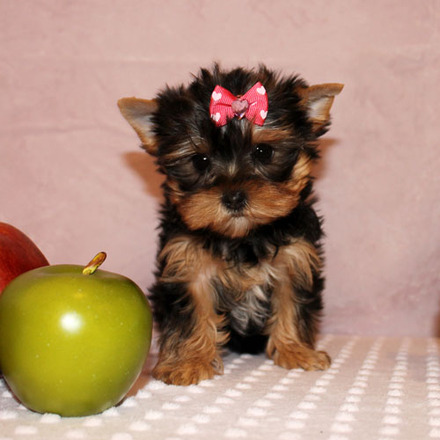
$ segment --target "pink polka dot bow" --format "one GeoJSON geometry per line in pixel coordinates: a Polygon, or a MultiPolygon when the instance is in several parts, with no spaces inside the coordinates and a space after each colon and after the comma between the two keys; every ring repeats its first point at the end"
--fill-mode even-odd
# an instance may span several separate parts
{"type": "Polygon", "coordinates": [[[244,117],[257,125],[263,125],[267,116],[268,108],[268,99],[266,90],[260,82],[258,82],[242,96],[234,96],[229,90],[217,85],[211,95],[210,110],[210,114],[212,119],[218,127],[224,126],[229,120],[235,117],[241,119],[244,117]]]}

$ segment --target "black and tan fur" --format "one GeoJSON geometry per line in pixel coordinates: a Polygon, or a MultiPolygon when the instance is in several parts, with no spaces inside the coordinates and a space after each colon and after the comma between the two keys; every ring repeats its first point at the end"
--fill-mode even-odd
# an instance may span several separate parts
{"type": "Polygon", "coordinates": [[[282,77],[262,66],[254,70],[238,69],[223,71],[217,65],[211,70],[203,69],[187,87],[166,88],[153,100],[123,98],[118,103],[122,113],[138,134],[145,149],[157,159],[158,168],[166,177],[163,187],[165,198],[161,214],[161,229],[156,281],[151,291],[154,313],[160,332],[160,354],[153,375],[167,383],[181,385],[193,384],[222,372],[221,348],[226,345],[235,350],[254,353],[265,350],[268,357],[283,368],[324,369],[330,365],[330,356],[313,348],[322,305],[323,276],[320,243],[322,236],[321,221],[313,209],[311,165],[318,156],[316,139],[327,131],[330,121],[329,112],[335,96],[343,89],[339,83],[309,86],[297,76],[282,77]],[[257,126],[245,119],[232,119],[224,127],[216,127],[209,115],[210,96],[216,85],[221,85],[239,97],[258,81],[266,87],[269,101],[268,116],[263,126],[257,126]]]}

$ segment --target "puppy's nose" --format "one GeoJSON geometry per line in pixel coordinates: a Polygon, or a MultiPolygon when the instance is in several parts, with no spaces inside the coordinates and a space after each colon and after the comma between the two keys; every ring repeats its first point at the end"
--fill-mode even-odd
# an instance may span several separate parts
{"type": "Polygon", "coordinates": [[[247,199],[245,191],[239,190],[234,190],[228,192],[223,195],[222,200],[223,205],[228,209],[232,211],[240,211],[245,207],[247,199]]]}

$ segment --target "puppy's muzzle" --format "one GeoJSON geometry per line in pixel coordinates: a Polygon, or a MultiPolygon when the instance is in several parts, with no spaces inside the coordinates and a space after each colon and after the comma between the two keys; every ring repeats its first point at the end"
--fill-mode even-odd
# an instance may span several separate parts
{"type": "Polygon", "coordinates": [[[225,194],[222,197],[222,203],[228,210],[232,212],[237,213],[241,212],[245,208],[247,201],[247,196],[245,192],[241,190],[234,190],[223,193],[225,194]]]}

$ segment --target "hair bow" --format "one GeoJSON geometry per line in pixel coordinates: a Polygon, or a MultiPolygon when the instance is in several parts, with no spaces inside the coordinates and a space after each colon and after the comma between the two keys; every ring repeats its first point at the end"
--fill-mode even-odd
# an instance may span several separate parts
{"type": "Polygon", "coordinates": [[[229,120],[235,117],[241,119],[244,117],[257,125],[263,125],[267,116],[268,108],[268,99],[266,90],[260,82],[258,82],[242,96],[234,96],[229,90],[217,85],[211,95],[210,108],[210,114],[212,119],[218,127],[224,126],[229,120]]]}

